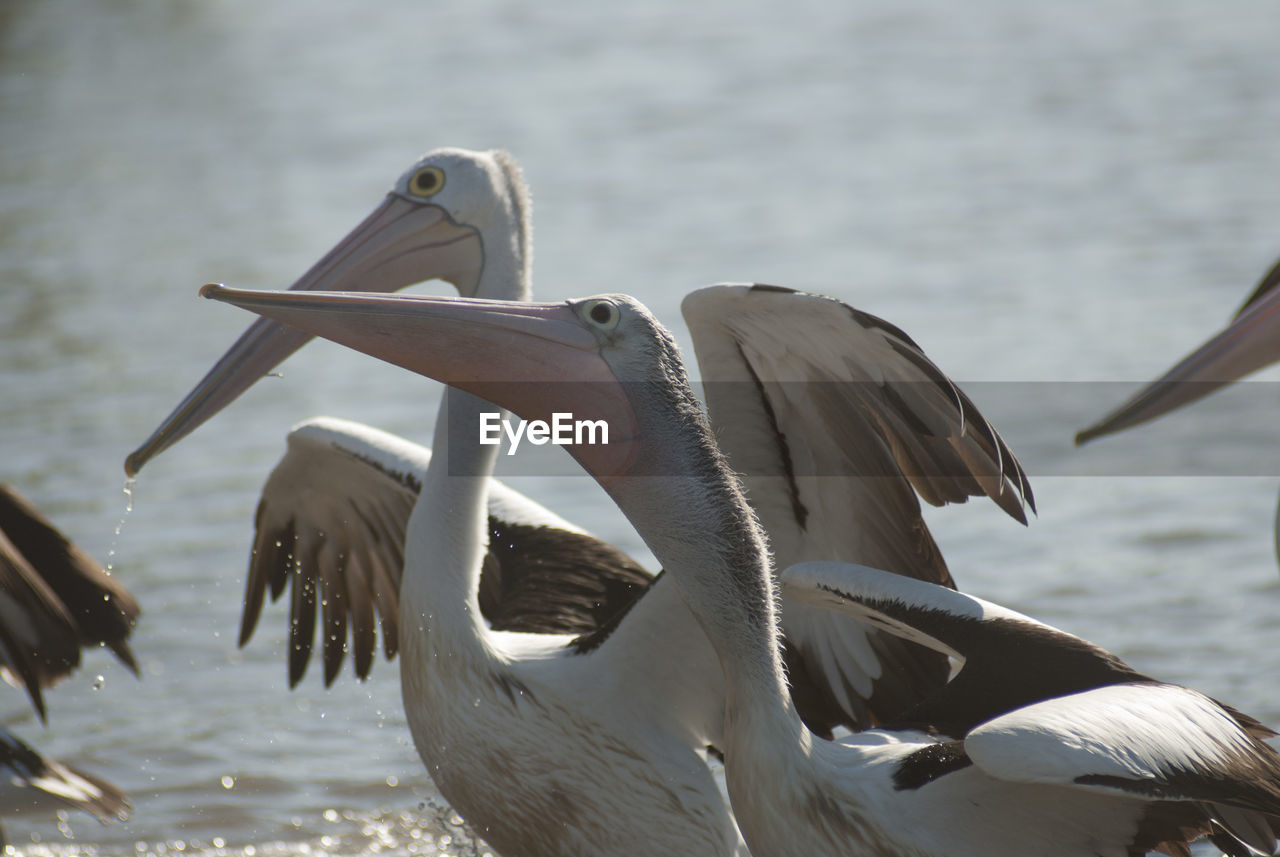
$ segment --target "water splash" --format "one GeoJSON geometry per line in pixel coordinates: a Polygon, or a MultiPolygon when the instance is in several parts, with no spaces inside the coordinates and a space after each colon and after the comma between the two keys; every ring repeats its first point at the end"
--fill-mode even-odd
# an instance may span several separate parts
{"type": "Polygon", "coordinates": [[[136,482],[136,477],[126,477],[122,489],[123,494],[127,497],[124,513],[114,528],[112,540],[109,546],[106,556],[105,570],[107,574],[112,574],[117,545],[125,523],[134,506],[134,489],[136,482]]]}

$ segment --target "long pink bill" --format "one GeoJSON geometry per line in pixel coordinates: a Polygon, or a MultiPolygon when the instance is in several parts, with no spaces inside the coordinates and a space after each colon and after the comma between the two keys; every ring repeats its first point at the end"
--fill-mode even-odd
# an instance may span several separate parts
{"type": "Polygon", "coordinates": [[[1194,402],[1247,375],[1280,360],[1280,291],[1271,291],[1247,305],[1230,324],[1171,369],[1101,420],[1076,434],[1077,445],[1152,420],[1184,405],[1194,402]]]}
{"type": "Polygon", "coordinates": [[[475,394],[530,421],[554,422],[558,413],[574,421],[605,421],[610,442],[571,446],[568,451],[593,475],[604,478],[625,473],[633,462],[638,431],[636,418],[625,388],[601,354],[600,343],[570,303],[540,303],[386,294],[370,295],[333,292],[272,292],[237,290],[213,283],[200,289],[203,297],[230,303],[475,394]]]}
{"type": "MultiPolygon", "coordinates": [[[[483,248],[475,230],[455,224],[439,206],[416,202],[392,194],[350,233],[289,288],[296,291],[333,290],[392,292],[429,279],[446,279],[461,288],[472,287],[483,266],[483,248]]],[[[251,325],[140,447],[127,457],[124,470],[132,477],[150,460],[215,415],[311,339],[308,333],[263,318],[251,325]]]]}

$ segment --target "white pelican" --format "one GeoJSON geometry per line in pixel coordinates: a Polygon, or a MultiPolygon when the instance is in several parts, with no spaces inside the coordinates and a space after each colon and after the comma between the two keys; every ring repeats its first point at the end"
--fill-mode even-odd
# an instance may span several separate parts
{"type": "Polygon", "coordinates": [[[1186,842],[1204,833],[1229,855],[1272,854],[1280,808],[1280,759],[1259,737],[1270,733],[1254,721],[1191,691],[1154,682],[1087,643],[996,607],[901,578],[847,568],[832,582],[829,565],[802,566],[788,577],[788,591],[809,590],[808,601],[839,606],[888,630],[966,660],[957,680],[909,714],[942,731],[874,729],[834,742],[817,740],[805,729],[789,697],[779,652],[774,583],[764,536],[734,476],[720,456],[670,335],[633,299],[615,294],[559,304],[525,304],[389,295],[258,293],[208,286],[201,293],[286,322],[463,389],[482,390],[526,419],[545,419],[564,408],[579,418],[607,420],[611,443],[568,447],[617,503],[676,582],[715,651],[724,675],[724,744],[727,784],[739,825],[754,855],[910,854],[955,857],[1131,855],[1155,849],[1187,855],[1186,842]]]}
{"type": "MultiPolygon", "coordinates": [[[[434,440],[439,467],[424,449],[369,428],[335,420],[311,421],[291,432],[288,451],[263,488],[241,640],[251,634],[267,590],[277,597],[293,582],[290,677],[296,683],[307,665],[320,609],[326,682],[337,676],[350,625],[357,675],[368,673],[375,650],[373,613],[381,614],[388,654],[403,648],[402,690],[416,745],[442,793],[490,843],[505,853],[621,853],[650,840],[614,820],[614,804],[631,803],[642,820],[681,794],[685,810],[665,823],[673,851],[725,853],[738,847],[733,824],[696,753],[719,735],[721,691],[715,658],[671,582],[660,582],[623,618],[631,589],[649,579],[625,557],[487,477],[496,451],[479,445],[475,429],[480,412],[495,410],[473,395],[450,389],[434,440]],[[576,840],[534,822],[554,815],[547,804],[570,792],[576,796],[576,840]],[[556,778],[522,774],[519,788],[492,775],[493,758],[521,771],[563,770],[556,778]],[[515,686],[557,703],[548,710],[514,705],[515,686]],[[405,564],[416,572],[398,609],[395,602],[405,564]],[[653,790],[652,770],[664,770],[668,786],[653,790]],[[610,755],[624,747],[631,761],[610,755]]],[[[1020,466],[977,411],[900,330],[830,299],[764,286],[700,293],[685,307],[715,386],[707,396],[723,419],[726,448],[738,450],[780,551],[799,558],[853,558],[950,584],[950,577],[922,519],[912,485],[935,504],[987,493],[1019,521],[1030,493],[1020,466]],[[816,344],[786,345],[795,327],[824,329],[816,344]],[[803,423],[816,415],[829,437],[810,436],[803,423]],[[857,516],[865,522],[858,531],[843,524],[857,516]]],[[[501,154],[437,149],[406,171],[385,203],[291,288],[297,292],[348,283],[370,291],[392,291],[417,279],[445,276],[463,293],[518,300],[529,294],[528,200],[513,161],[501,154]]],[[[789,660],[798,707],[815,730],[872,722],[902,709],[945,680],[946,659],[839,617],[797,605],[788,608],[789,660]]],[[[209,417],[308,339],[265,320],[252,327],[126,465],[131,472],[209,417]]]]}
{"type": "MultiPolygon", "coordinates": [[[[746,292],[703,293],[684,305],[708,385],[708,404],[732,464],[748,476],[751,496],[779,555],[786,560],[845,558],[950,585],[947,568],[922,519],[912,486],[935,505],[985,493],[1023,523],[1022,498],[1035,507],[1021,467],[972,405],[897,329],[828,299],[759,287],[746,292]],[[891,395],[914,388],[941,393],[931,407],[938,437],[925,440],[891,395]],[[815,342],[793,341],[775,316],[781,311],[824,336],[815,342]],[[824,381],[863,380],[860,403],[831,397],[824,381]],[[881,384],[873,354],[899,366],[896,386],[881,384]],[[868,368],[850,376],[849,337],[856,340],[868,368]],[[826,477],[853,473],[892,477],[854,482],[826,477]],[[860,530],[838,525],[856,515],[867,523],[860,530]],[[848,428],[878,422],[875,434],[848,428]]],[[[326,682],[337,676],[351,623],[357,675],[367,675],[374,652],[373,608],[387,629],[394,622],[404,526],[427,454],[400,444],[380,468],[359,465],[387,452],[388,440],[352,423],[299,426],[279,471],[264,488],[240,641],[252,633],[266,589],[277,598],[293,580],[290,682],[298,682],[310,658],[318,603],[322,604],[326,682]],[[376,518],[351,514],[353,505],[375,503],[383,512],[376,518]],[[329,477],[330,468],[342,468],[342,481],[329,477]],[[389,478],[417,471],[414,480],[389,478]]],[[[528,195],[514,160],[504,153],[443,149],[427,153],[401,176],[385,202],[290,288],[393,291],[420,280],[446,278],[464,295],[519,300],[529,297],[531,248],[528,195]]],[[[807,689],[800,708],[810,726],[825,734],[836,724],[863,725],[899,709],[945,679],[945,660],[828,614],[796,605],[787,609],[788,663],[798,688],[807,689]]],[[[602,593],[572,611],[525,596],[512,611],[514,592],[537,592],[563,601],[564,574],[551,574],[545,565],[567,548],[556,539],[540,539],[535,562],[512,570],[510,560],[535,549],[517,533],[493,514],[492,544],[513,544],[500,587],[487,574],[480,607],[498,629],[585,632],[629,599],[640,569],[606,546],[574,564],[580,586],[602,593]],[[593,584],[586,575],[592,562],[611,573],[593,584]]],[[[248,330],[125,465],[130,474],[218,411],[310,338],[263,319],[248,330]]],[[[396,649],[395,633],[385,633],[388,655],[396,649]]],[[[555,517],[540,508],[527,516],[555,517]]]]}
{"type": "MultiPolygon", "coordinates": [[[[69,540],[33,505],[9,485],[0,483],[0,670],[9,681],[23,685],[42,721],[46,719],[43,690],[70,674],[80,663],[80,648],[105,644],[136,675],[137,667],[127,640],[140,610],[131,595],[80,548],[69,540]]],[[[68,806],[88,812],[102,821],[127,817],[129,805],[121,790],[106,781],[42,755],[0,727],[0,815],[45,811],[68,806]]]]}
{"type": "MultiPolygon", "coordinates": [[[[320,568],[319,583],[293,589],[330,592],[329,603],[363,602],[349,611],[370,632],[353,632],[357,653],[372,658],[372,601],[394,598],[393,568],[406,567],[398,628],[390,632],[402,648],[402,688],[412,731],[425,763],[446,798],[500,853],[628,853],[631,846],[653,848],[652,819],[661,816],[667,844],[679,853],[723,853],[737,846],[731,818],[707,784],[706,771],[695,751],[719,741],[722,690],[716,658],[669,579],[660,580],[626,615],[590,634],[494,632],[477,619],[487,613],[480,568],[493,555],[504,570],[521,557],[541,572],[541,588],[557,584],[555,603],[563,605],[566,571],[589,602],[592,590],[580,563],[563,559],[563,541],[573,528],[491,479],[481,488],[497,448],[457,442],[475,436],[476,413],[455,405],[475,398],[451,389],[447,416],[437,424],[437,456],[386,433],[338,420],[313,420],[291,432],[288,452],[269,478],[259,515],[253,577],[282,589],[298,555],[304,568],[320,568]],[[564,817],[562,804],[572,805],[576,839],[552,838],[564,828],[533,821],[564,817]],[[546,554],[520,556],[537,533],[558,543],[546,554]],[[671,811],[671,794],[699,800],[696,810],[671,811]],[[663,771],[669,790],[653,792],[653,769],[663,771]],[[543,704],[515,706],[511,689],[543,704]],[[305,507],[310,525],[301,528],[294,517],[305,507]],[[554,781],[535,772],[555,770],[554,781]],[[627,824],[615,820],[624,805],[627,824]],[[403,555],[397,547],[408,529],[403,555]]],[[[955,477],[930,490],[956,454],[975,456],[992,438],[976,410],[900,332],[827,298],[768,288],[728,287],[695,294],[689,302],[707,308],[719,300],[718,324],[748,330],[757,319],[830,322],[843,340],[868,337],[869,363],[887,376],[869,384],[853,355],[839,356],[850,384],[814,383],[805,394],[829,408],[843,407],[852,422],[883,421],[883,437],[901,446],[903,458],[916,462],[913,477],[934,494],[954,490],[955,477]],[[875,403],[874,389],[884,380],[924,379],[898,385],[897,410],[875,403]],[[970,440],[958,436],[965,418],[972,420],[970,440]]],[[[889,476],[893,458],[847,440],[837,448],[866,457],[860,462],[828,456],[831,477],[814,474],[814,452],[794,439],[788,473],[779,478],[812,491],[837,487],[853,463],[878,467],[868,480],[886,507],[866,514],[890,521],[911,489],[903,475],[889,476]]],[[[575,548],[592,564],[609,556],[600,543],[578,534],[575,548]]],[[[328,641],[345,635],[339,622],[326,635],[326,667],[339,662],[328,641]]],[[[771,392],[797,397],[805,385],[794,379],[771,392]]],[[[764,401],[751,383],[752,401],[730,396],[740,407],[764,401]]],[[[921,521],[914,537],[931,546],[921,521]]],[[[721,399],[734,388],[720,388],[708,394],[721,399]]],[[[780,404],[775,418],[793,420],[780,404]]],[[[822,522],[816,504],[809,523],[822,522]]],[[[515,599],[500,596],[500,611],[515,599]]],[[[527,600],[537,608],[544,595],[527,600]]]]}

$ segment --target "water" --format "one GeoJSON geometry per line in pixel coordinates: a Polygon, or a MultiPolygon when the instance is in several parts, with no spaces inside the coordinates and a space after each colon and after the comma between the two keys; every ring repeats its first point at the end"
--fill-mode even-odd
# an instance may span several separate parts
{"type": "MultiPolygon", "coordinates": [[[[196,300],[196,287],[210,279],[253,288],[284,287],[368,211],[416,154],[433,146],[506,147],[521,160],[536,198],[537,293],[545,298],[624,290],[641,296],[687,343],[677,304],[691,287],[729,279],[773,282],[831,293],[904,326],[953,377],[974,382],[1140,381],[1154,375],[1223,322],[1277,253],[1280,58],[1273,46],[1280,10],[1268,2],[1031,5],[1008,0],[858,4],[736,2],[608,4],[203,2],[9,3],[0,15],[0,353],[4,474],[128,584],[145,609],[136,637],[141,681],[100,652],[48,699],[52,720],[42,729],[17,691],[5,696],[3,715],[31,742],[120,783],[134,798],[133,820],[106,828],[84,818],[6,823],[10,840],[30,853],[468,853],[467,835],[441,808],[406,735],[395,668],[379,662],[370,681],[286,690],[281,610],[245,650],[234,646],[255,497],[291,424],[319,412],[359,419],[422,441],[429,437],[437,388],[321,342],[144,472],[127,498],[121,463],[247,322],[241,311],[196,300]]],[[[1025,531],[982,504],[930,516],[958,579],[969,588],[1094,639],[1158,676],[1196,686],[1270,722],[1280,722],[1277,570],[1270,543],[1277,470],[1250,465],[1275,452],[1280,394],[1260,386],[1247,418],[1227,417],[1212,403],[1148,431],[1072,451],[1070,433],[1123,398],[1124,390],[1102,385],[1068,404],[990,394],[992,415],[1016,451],[1026,446],[1042,515],[1025,531]],[[1211,444],[1227,472],[1270,475],[1213,477],[1217,465],[1183,466],[1211,444]]],[[[585,479],[521,480],[518,487],[636,551],[639,542],[585,479]]]]}

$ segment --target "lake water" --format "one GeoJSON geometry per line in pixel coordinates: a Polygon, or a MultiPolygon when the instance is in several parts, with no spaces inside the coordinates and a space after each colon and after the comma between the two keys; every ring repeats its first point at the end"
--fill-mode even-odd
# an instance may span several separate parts
{"type": "MultiPolygon", "coordinates": [[[[28,853],[430,854],[470,847],[427,779],[406,732],[395,665],[324,691],[316,671],[293,693],[285,685],[283,610],[273,610],[247,649],[234,644],[256,495],[291,424],[320,412],[364,421],[427,442],[439,387],[326,343],[314,344],[212,423],[146,467],[127,514],[121,463],[248,321],[241,311],[196,300],[196,287],[213,279],[248,288],[283,288],[364,215],[419,152],[440,145],[508,148],[522,163],[536,199],[536,294],[549,299],[618,290],[638,295],[688,343],[677,305],[687,290],[717,281],[758,280],[829,293],[901,325],[982,404],[1031,471],[1041,515],[1025,530],[982,503],[930,515],[960,584],[1097,641],[1154,675],[1198,687],[1274,724],[1280,723],[1280,589],[1271,533],[1279,475],[1280,388],[1263,382],[1133,434],[1073,451],[1070,435],[1221,325],[1280,250],[1280,56],[1275,47],[1280,8],[1268,1],[1030,4],[1015,0],[773,3],[409,2],[39,0],[0,9],[0,356],[4,479],[17,485],[132,589],[146,611],[135,637],[141,681],[100,652],[49,697],[50,725],[42,728],[17,690],[5,695],[1,713],[30,742],[121,784],[135,803],[132,821],[106,828],[82,816],[5,823],[12,842],[28,853]]],[[[528,479],[516,486],[637,552],[639,541],[586,478],[528,479]]]]}

